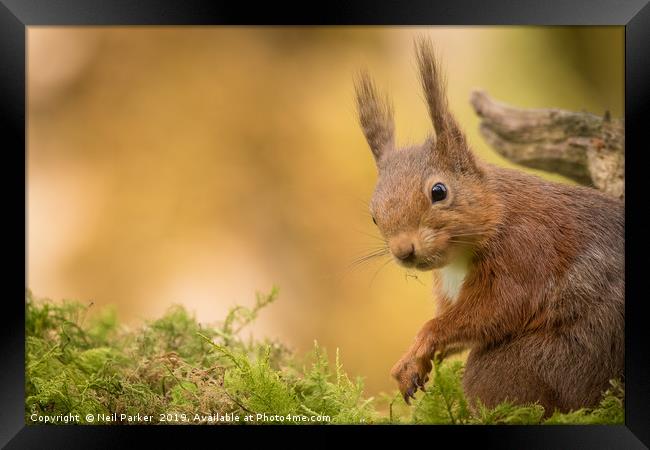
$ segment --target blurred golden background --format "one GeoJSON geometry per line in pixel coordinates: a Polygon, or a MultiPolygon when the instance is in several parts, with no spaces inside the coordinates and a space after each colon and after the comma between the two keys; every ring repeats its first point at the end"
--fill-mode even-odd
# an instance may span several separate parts
{"type": "Polygon", "coordinates": [[[28,27],[27,286],[38,296],[93,301],[98,308],[114,304],[120,320],[132,325],[160,316],[173,302],[183,304],[204,323],[220,320],[232,304],[252,305],[255,291],[269,291],[273,283],[280,287],[280,300],[262,313],[251,333],[280,339],[300,353],[310,349],[315,339],[333,355],[338,346],[348,373],[364,377],[368,396],[395,388],[387,372],[433,312],[430,273],[411,277],[393,263],[374,262],[357,269],[348,268],[353,259],[369,251],[377,234],[366,208],[376,177],[373,159],[358,125],[354,105],[353,76],[366,67],[394,101],[398,141],[403,144],[422,140],[431,128],[415,70],[413,39],[419,34],[430,35],[439,50],[448,76],[449,100],[475,151],[483,158],[508,166],[479,136],[477,119],[468,101],[471,89],[482,88],[496,99],[522,107],[554,107],[622,116],[624,109],[624,27],[148,27],[58,28],[28,27]]]}

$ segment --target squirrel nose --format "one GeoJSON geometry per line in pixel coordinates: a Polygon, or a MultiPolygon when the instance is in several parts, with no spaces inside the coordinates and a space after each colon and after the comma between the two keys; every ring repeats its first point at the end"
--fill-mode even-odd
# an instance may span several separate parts
{"type": "Polygon", "coordinates": [[[415,252],[415,247],[411,239],[405,236],[401,236],[396,239],[394,239],[390,246],[391,250],[395,257],[401,260],[409,260],[414,256],[415,252]]]}

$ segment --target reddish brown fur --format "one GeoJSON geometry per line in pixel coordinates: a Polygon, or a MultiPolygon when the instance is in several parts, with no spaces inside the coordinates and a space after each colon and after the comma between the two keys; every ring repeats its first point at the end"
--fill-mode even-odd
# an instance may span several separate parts
{"type": "Polygon", "coordinates": [[[443,82],[430,43],[421,40],[417,48],[421,77],[436,135],[420,146],[398,150],[394,148],[391,108],[381,101],[367,74],[361,77],[356,88],[362,127],[371,146],[380,173],[370,209],[392,251],[405,242],[413,244],[414,258],[399,263],[423,270],[442,269],[464,250],[472,252],[470,267],[455,302],[438,289],[438,316],[426,322],[409,350],[391,370],[406,400],[427,382],[434,353],[464,346],[471,348],[464,376],[464,386],[469,398],[491,406],[503,401],[528,402],[539,401],[549,413],[595,405],[610,379],[623,375],[624,351],[624,203],[590,188],[552,183],[518,171],[501,168],[475,160],[447,105],[443,82]],[[440,181],[448,187],[448,198],[432,204],[430,194],[431,186],[440,181]]]}

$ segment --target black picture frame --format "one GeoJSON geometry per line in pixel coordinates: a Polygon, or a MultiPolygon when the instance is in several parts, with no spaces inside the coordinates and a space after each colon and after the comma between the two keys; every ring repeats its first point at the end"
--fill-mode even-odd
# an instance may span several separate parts
{"type": "MultiPolygon", "coordinates": [[[[4,236],[5,243],[15,244],[19,235],[25,236],[26,214],[25,204],[26,170],[26,32],[28,26],[49,25],[101,26],[112,25],[323,25],[612,25],[625,26],[625,109],[627,153],[626,158],[626,307],[625,426],[485,426],[465,427],[439,426],[435,428],[402,426],[354,427],[360,434],[408,431],[410,439],[417,439],[412,433],[427,433],[421,437],[436,445],[441,436],[456,441],[470,439],[483,448],[617,448],[634,449],[650,447],[650,356],[643,280],[646,224],[643,178],[643,156],[650,148],[648,134],[644,128],[650,97],[650,9],[647,0],[507,0],[503,1],[455,0],[392,2],[362,1],[291,4],[267,3],[255,6],[245,2],[141,0],[0,0],[0,123],[2,127],[2,157],[9,160],[4,164],[5,202],[4,225],[11,227],[4,236]],[[9,209],[6,197],[15,197],[15,210],[9,209]]],[[[143,430],[163,435],[171,443],[176,440],[187,445],[188,436],[203,437],[208,432],[228,433],[250,427],[189,427],[27,426],[24,422],[24,309],[18,301],[24,294],[16,276],[8,276],[11,288],[6,294],[3,308],[5,319],[2,327],[0,385],[0,445],[10,448],[35,448],[112,447],[126,443],[143,430]]],[[[18,270],[18,263],[26,253],[16,243],[14,256],[5,255],[6,270],[18,270]]],[[[321,427],[290,427],[293,433],[302,434],[321,427]]],[[[255,434],[272,432],[276,427],[254,427],[255,434]]]]}

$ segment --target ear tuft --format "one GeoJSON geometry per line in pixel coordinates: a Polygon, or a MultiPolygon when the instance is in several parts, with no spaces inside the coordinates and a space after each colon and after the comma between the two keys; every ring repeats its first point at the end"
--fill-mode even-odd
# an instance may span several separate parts
{"type": "Polygon", "coordinates": [[[394,128],[393,109],[388,97],[380,98],[374,83],[366,71],[361,71],[355,81],[355,87],[358,113],[359,119],[363,132],[377,162],[385,152],[393,149],[394,145],[394,128]]]}
{"type": "Polygon", "coordinates": [[[469,148],[464,134],[460,128],[449,108],[446,92],[446,80],[442,71],[440,62],[435,53],[432,41],[422,36],[415,41],[416,56],[420,74],[420,79],[427,103],[429,112],[436,134],[436,139],[431,145],[436,157],[444,162],[455,170],[461,172],[478,171],[474,158],[469,148]]]}
{"type": "Polygon", "coordinates": [[[446,80],[440,69],[440,63],[435,54],[432,42],[421,35],[415,42],[416,57],[419,69],[421,83],[427,103],[429,112],[437,136],[445,133],[449,127],[448,120],[450,116],[449,111],[446,94],[446,80]]]}

